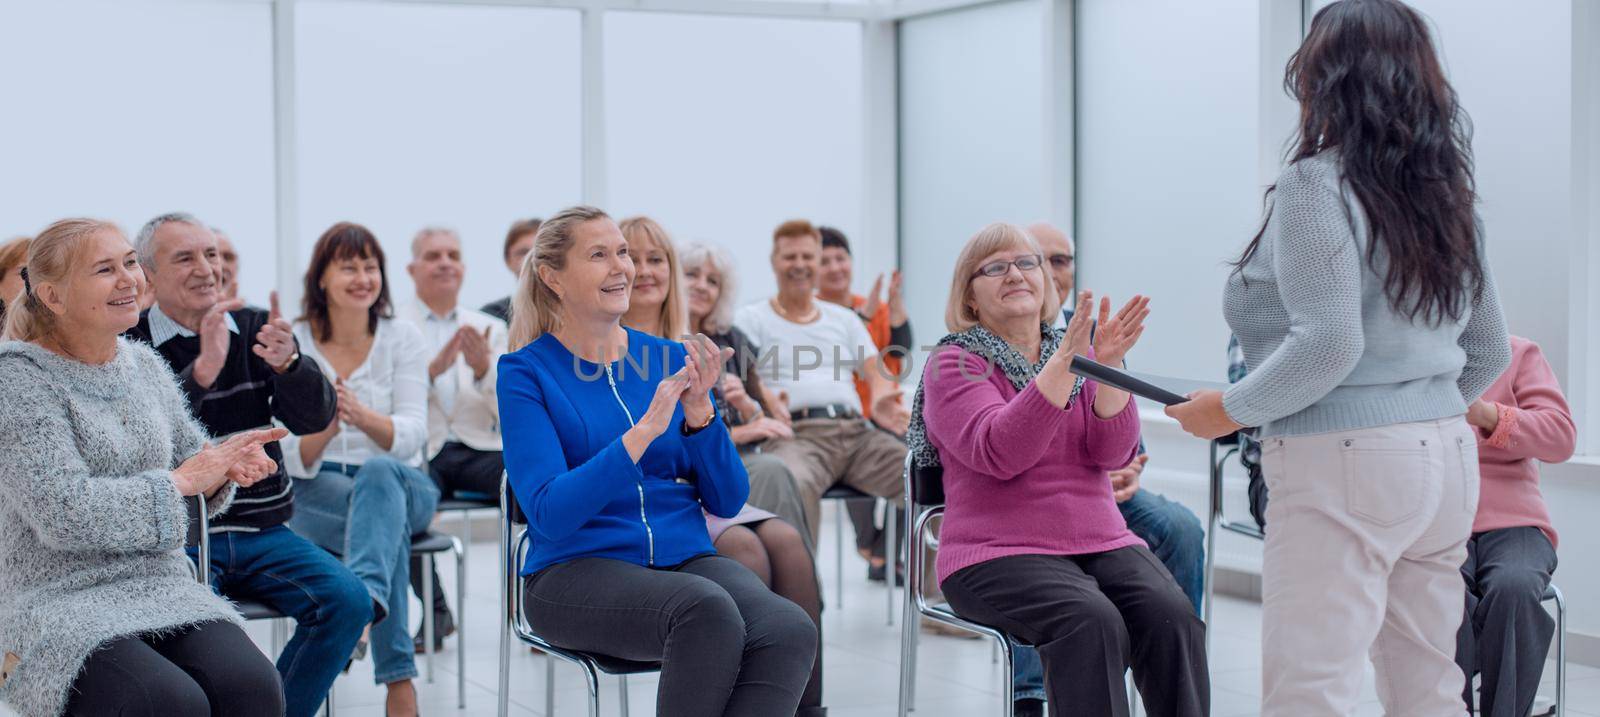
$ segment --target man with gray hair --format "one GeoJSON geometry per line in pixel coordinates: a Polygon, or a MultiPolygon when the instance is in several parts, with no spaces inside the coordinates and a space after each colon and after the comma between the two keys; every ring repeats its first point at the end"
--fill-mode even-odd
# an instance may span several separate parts
{"type": "MultiPolygon", "coordinates": [[[[337,406],[336,393],[315,361],[302,359],[288,323],[280,314],[275,292],[269,312],[245,307],[239,299],[223,300],[219,291],[220,261],[215,235],[189,214],[171,213],[150,220],[137,235],[135,244],[154,302],[127,337],[151,344],[177,375],[193,413],[211,435],[224,436],[280,422],[297,436],[320,432],[333,421],[337,406]]],[[[239,489],[229,510],[211,520],[211,564],[206,566],[210,581],[225,597],[258,601],[296,620],[296,632],[276,661],[283,683],[287,716],[314,716],[374,614],[373,603],[361,581],[335,557],[289,530],[285,524],[293,513],[292,482],[283,470],[283,451],[276,441],[263,447],[277,466],[272,475],[250,487],[239,489]]]]}
{"type": "MultiPolygon", "coordinates": [[[[453,229],[428,226],[417,233],[412,242],[412,259],[406,268],[415,285],[416,300],[402,303],[396,315],[417,325],[434,355],[428,366],[429,389],[428,438],[425,452],[430,474],[445,499],[469,494],[491,500],[497,498],[504,468],[496,391],[498,358],[507,350],[508,328],[503,321],[459,304],[465,271],[460,238],[453,229]]],[[[435,649],[456,629],[443,591],[434,591],[435,649]]],[[[422,570],[419,559],[412,559],[411,579],[418,596],[422,596],[422,570]]],[[[420,630],[413,643],[419,653],[425,648],[420,630]]]]}
{"type": "Polygon", "coordinates": [[[211,227],[211,231],[215,235],[218,247],[221,271],[219,285],[220,292],[224,298],[229,299],[237,298],[239,293],[238,274],[239,257],[236,249],[229,236],[217,227],[211,227]]]}

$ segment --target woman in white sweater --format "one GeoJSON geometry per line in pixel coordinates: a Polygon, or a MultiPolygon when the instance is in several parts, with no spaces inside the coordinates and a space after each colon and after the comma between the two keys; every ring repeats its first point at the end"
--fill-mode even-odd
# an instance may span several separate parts
{"type": "Polygon", "coordinates": [[[221,513],[232,499],[234,485],[251,485],[276,469],[260,446],[285,435],[282,429],[251,431],[210,446],[165,362],[145,345],[118,338],[138,321],[139,266],[133,250],[117,227],[99,220],[71,219],[52,223],[30,247],[24,288],[10,309],[0,355],[0,527],[0,700],[27,717],[58,715],[283,714],[283,695],[275,668],[246,637],[234,608],[196,580],[182,551],[188,531],[188,508],[203,494],[211,514],[221,513]]]}
{"type": "Polygon", "coordinates": [[[387,686],[386,714],[404,717],[416,714],[416,694],[411,681],[417,674],[408,622],[409,547],[412,536],[428,529],[440,496],[434,482],[418,468],[427,436],[427,352],[420,331],[409,323],[392,320],[383,253],[375,236],[363,226],[340,222],[325,232],[316,244],[305,280],[303,315],[293,328],[303,355],[318,362],[326,375],[336,377],[338,419],[323,433],[287,439],[283,444],[288,471],[295,478],[297,510],[289,525],[299,534],[338,554],[367,587],[376,607],[371,636],[376,681],[387,686]]]}

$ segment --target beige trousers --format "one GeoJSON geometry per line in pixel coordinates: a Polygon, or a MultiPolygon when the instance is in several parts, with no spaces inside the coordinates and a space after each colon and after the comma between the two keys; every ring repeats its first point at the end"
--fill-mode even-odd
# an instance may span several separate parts
{"type": "Polygon", "coordinates": [[[1476,508],[1479,480],[1476,437],[1461,416],[1440,420],[1267,440],[1263,446],[1263,467],[1269,493],[1263,572],[1263,715],[1270,717],[1342,717],[1355,713],[1363,677],[1363,659],[1369,657],[1376,671],[1376,688],[1386,714],[1395,717],[1462,717],[1464,677],[1454,659],[1456,633],[1463,619],[1464,585],[1460,572],[1476,508]]]}

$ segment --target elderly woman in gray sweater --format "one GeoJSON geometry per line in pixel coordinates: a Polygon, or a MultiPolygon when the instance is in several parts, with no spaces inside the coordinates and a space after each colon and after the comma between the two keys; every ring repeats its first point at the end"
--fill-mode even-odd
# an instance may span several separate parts
{"type": "Polygon", "coordinates": [[[118,338],[138,320],[139,265],[125,237],[111,224],[74,218],[52,224],[30,247],[24,291],[8,311],[0,359],[0,555],[0,700],[25,716],[282,714],[284,706],[276,669],[246,637],[234,608],[196,580],[182,551],[188,530],[187,503],[205,494],[210,513],[224,510],[236,486],[257,482],[274,468],[260,446],[283,436],[282,429],[252,431],[212,445],[194,419],[167,366],[150,348],[118,338]]]}

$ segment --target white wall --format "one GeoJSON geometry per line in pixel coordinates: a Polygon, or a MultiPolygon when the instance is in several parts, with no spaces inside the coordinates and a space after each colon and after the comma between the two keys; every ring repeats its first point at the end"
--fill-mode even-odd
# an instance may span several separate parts
{"type": "Polygon", "coordinates": [[[698,239],[727,247],[740,270],[740,303],[758,300],[776,291],[769,260],[773,229],[785,219],[802,218],[841,229],[853,241],[858,289],[867,290],[875,273],[893,269],[892,237],[862,236],[862,43],[860,23],[625,12],[611,12],[605,22],[605,73],[607,209],[619,218],[640,213],[657,218],[679,243],[698,239]]]}
{"type": "Polygon", "coordinates": [[[263,4],[90,0],[62,0],[48,3],[0,3],[0,79],[0,217],[0,238],[36,233],[52,221],[73,215],[115,220],[131,238],[153,215],[186,210],[230,233],[242,257],[241,285],[245,295],[263,304],[273,283],[274,211],[270,8],[263,4]]]}
{"type": "Polygon", "coordinates": [[[457,228],[462,237],[468,274],[461,302],[473,308],[508,294],[514,281],[501,260],[504,235],[514,219],[547,215],[580,199],[579,20],[576,10],[357,2],[302,3],[297,7],[296,60],[300,258],[308,264],[313,244],[324,230],[341,219],[359,222],[375,232],[385,248],[392,299],[399,304],[415,300],[407,270],[410,240],[422,226],[436,224],[457,228]]]}
{"type": "Polygon", "coordinates": [[[1259,0],[1223,0],[1218,2],[1081,0],[1077,3],[1078,163],[1077,245],[1080,286],[1120,304],[1137,292],[1152,297],[1146,334],[1129,358],[1139,370],[1163,375],[1216,380],[1225,379],[1227,330],[1221,315],[1221,294],[1231,261],[1259,226],[1263,185],[1258,170],[1261,124],[1259,113],[1259,0]]]}
{"type": "Polygon", "coordinates": [[[944,312],[955,261],[962,247],[979,230],[995,220],[1026,224],[1049,216],[1043,89],[1044,51],[1039,25],[1043,10],[1040,0],[1017,0],[911,19],[900,26],[901,210],[902,260],[908,305],[918,344],[931,345],[945,334],[944,312]]]}

